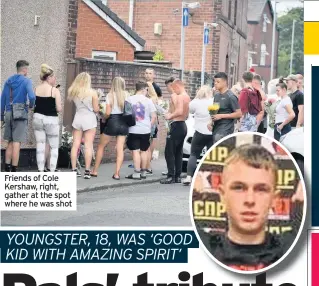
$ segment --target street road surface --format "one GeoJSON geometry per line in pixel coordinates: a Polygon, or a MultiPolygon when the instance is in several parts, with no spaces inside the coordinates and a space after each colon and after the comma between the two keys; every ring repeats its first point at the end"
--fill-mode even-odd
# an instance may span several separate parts
{"type": "Polygon", "coordinates": [[[135,185],[131,187],[126,187],[81,193],[77,195],[78,204],[77,211],[72,211],[30,212],[26,211],[22,212],[1,212],[1,225],[4,226],[103,226],[191,226],[191,222],[189,214],[189,187],[182,186],[181,184],[165,185],[158,183],[154,183],[149,185],[135,185]]]}

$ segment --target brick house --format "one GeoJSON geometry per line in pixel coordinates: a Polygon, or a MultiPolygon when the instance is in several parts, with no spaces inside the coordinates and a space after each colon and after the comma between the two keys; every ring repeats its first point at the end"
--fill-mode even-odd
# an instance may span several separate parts
{"type": "MultiPolygon", "coordinates": [[[[185,31],[185,71],[190,72],[189,79],[198,82],[200,78],[201,65],[203,25],[204,21],[209,22],[216,22],[220,25],[211,31],[209,44],[206,50],[206,64],[207,80],[218,71],[226,71],[230,76],[230,85],[238,80],[247,67],[247,47],[246,43],[247,33],[247,12],[248,0],[218,0],[206,1],[202,0],[198,9],[190,9],[189,25],[185,31]]],[[[172,62],[173,67],[180,68],[181,22],[182,1],[178,0],[167,1],[135,0],[119,1],[115,0],[107,0],[106,3],[119,17],[131,25],[136,32],[146,40],[146,48],[153,50],[162,50],[165,60],[172,62]],[[155,26],[161,25],[162,29],[161,33],[156,32],[155,26]]]]}
{"type": "Polygon", "coordinates": [[[82,1],[78,1],[78,7],[76,39],[76,48],[75,57],[80,58],[94,58],[107,60],[128,61],[133,61],[134,57],[134,52],[143,50],[145,41],[135,32],[107,6],[100,1],[84,0],[82,1]]]}
{"type": "MultiPolygon", "coordinates": [[[[247,65],[249,69],[253,65],[256,73],[261,75],[266,85],[270,81],[271,71],[271,55],[272,51],[273,29],[274,12],[270,0],[249,0],[248,13],[248,46],[249,48],[247,65]]],[[[278,54],[279,34],[278,27],[276,28],[275,43],[274,66],[273,75],[275,78],[277,74],[278,54]]]]}
{"type": "MultiPolygon", "coordinates": [[[[134,52],[144,50],[145,40],[140,37],[136,32],[106,5],[105,1],[95,0],[69,0],[69,28],[67,40],[67,62],[68,60],[66,87],[70,86],[73,80],[78,73],[84,71],[89,72],[92,78],[92,88],[100,89],[106,94],[110,89],[112,79],[116,76],[120,76],[124,78],[126,82],[126,86],[128,90],[134,90],[136,81],[144,79],[144,71],[151,64],[143,63],[134,63],[134,52]]],[[[160,65],[152,65],[156,73],[156,81],[162,89],[164,96],[168,94],[164,82],[169,76],[180,77],[180,72],[176,69],[160,65]]],[[[65,102],[63,121],[63,125],[70,127],[75,113],[73,104],[69,102],[65,102]]],[[[113,161],[115,158],[115,140],[112,140],[105,152],[105,156],[102,161],[113,161]]],[[[161,125],[157,147],[162,152],[165,145],[166,136],[164,122],[161,121],[161,125]]],[[[95,140],[95,147],[99,140],[99,132],[97,132],[95,140]]],[[[122,5],[126,6],[126,1],[121,1],[122,5]]],[[[127,158],[132,157],[128,151],[127,158]]]]}

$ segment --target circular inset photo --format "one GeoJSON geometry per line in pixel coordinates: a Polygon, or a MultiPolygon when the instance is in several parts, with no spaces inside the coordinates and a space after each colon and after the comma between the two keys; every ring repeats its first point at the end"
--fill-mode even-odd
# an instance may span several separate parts
{"type": "Polygon", "coordinates": [[[270,269],[282,261],[294,247],[301,233],[305,220],[307,203],[305,185],[297,163],[284,146],[262,134],[247,132],[239,132],[226,137],[210,148],[200,162],[195,173],[191,186],[190,205],[193,225],[197,236],[203,248],[214,261],[225,268],[234,272],[248,274],[256,274],[270,269]]]}

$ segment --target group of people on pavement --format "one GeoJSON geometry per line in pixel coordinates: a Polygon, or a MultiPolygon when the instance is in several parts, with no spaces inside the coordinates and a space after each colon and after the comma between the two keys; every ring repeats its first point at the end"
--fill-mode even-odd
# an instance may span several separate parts
{"type": "MultiPolygon", "coordinates": [[[[134,95],[130,95],[126,89],[125,80],[120,77],[115,77],[107,94],[100,94],[91,87],[91,76],[85,72],[78,74],[69,89],[67,99],[75,104],[76,110],[72,125],[73,129],[73,142],[70,156],[72,169],[78,176],[82,176],[76,165],[78,153],[82,140],[84,140],[85,152],[85,169],[83,177],[87,179],[98,176],[98,171],[104,155],[104,150],[114,136],[116,140],[116,166],[112,178],[120,181],[120,172],[124,158],[124,151],[126,147],[130,150],[133,158],[134,171],[126,178],[140,180],[153,173],[151,165],[153,152],[155,147],[155,140],[158,136],[160,117],[165,120],[167,131],[165,154],[168,172],[162,172],[167,176],[160,181],[163,184],[181,183],[184,141],[187,134],[187,120],[191,113],[195,120],[195,132],[192,139],[190,156],[187,168],[187,176],[183,181],[183,185],[189,185],[196,169],[196,164],[204,148],[208,149],[215,143],[229,134],[246,131],[266,133],[278,140],[293,128],[303,126],[303,75],[294,75],[270,81],[267,95],[263,90],[261,77],[249,70],[242,75],[242,80],[230,89],[228,85],[228,75],[222,71],[214,75],[214,88],[207,85],[201,86],[192,101],[182,81],[171,77],[166,80],[165,84],[170,95],[168,101],[162,100],[162,89],[154,82],[155,71],[149,67],[145,72],[145,81],[136,82],[134,95]],[[100,137],[93,169],[91,167],[98,121],[97,114],[100,118],[100,137]],[[123,116],[127,104],[133,111],[135,124],[128,124],[123,116]],[[214,105],[219,106],[212,114],[209,108],[214,105]],[[267,120],[266,129],[263,125],[267,120]]],[[[6,80],[1,97],[1,118],[4,128],[4,140],[8,141],[5,158],[5,172],[17,172],[21,142],[25,142],[28,129],[27,117],[28,108],[34,108],[33,121],[33,128],[36,141],[36,152],[38,171],[56,171],[58,155],[60,127],[58,114],[62,109],[62,102],[54,71],[50,66],[43,64],[40,71],[40,84],[33,89],[31,80],[27,77],[29,62],[21,60],[16,63],[17,73],[6,80]]]]}
{"type": "Polygon", "coordinates": [[[230,90],[228,87],[228,81],[227,74],[223,72],[217,73],[214,77],[214,86],[212,90],[209,86],[204,86],[199,89],[195,98],[189,105],[190,113],[194,114],[195,124],[195,132],[191,144],[191,152],[187,167],[187,176],[182,183],[185,185],[190,185],[196,168],[196,164],[201,155],[204,148],[208,149],[215,143],[226,136],[236,132],[243,132],[245,131],[267,133],[268,136],[273,137],[278,141],[294,128],[303,126],[304,120],[304,116],[303,107],[304,103],[303,94],[303,75],[290,75],[285,78],[275,79],[270,82],[268,86],[268,94],[265,93],[262,87],[262,81],[261,76],[250,71],[243,73],[241,82],[236,83],[230,90]],[[210,115],[209,108],[214,102],[219,105],[217,114],[210,115]],[[266,128],[263,127],[266,120],[266,128]]]}

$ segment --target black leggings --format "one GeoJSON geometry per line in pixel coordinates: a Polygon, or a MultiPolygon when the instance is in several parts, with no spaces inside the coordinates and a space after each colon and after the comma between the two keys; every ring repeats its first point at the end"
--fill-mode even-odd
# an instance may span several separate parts
{"type": "Polygon", "coordinates": [[[197,164],[197,159],[199,159],[202,151],[204,147],[207,147],[207,151],[213,144],[213,135],[205,135],[196,131],[195,131],[191,144],[191,152],[187,167],[187,175],[193,177],[197,164]]]}
{"type": "Polygon", "coordinates": [[[187,127],[185,121],[175,121],[170,126],[170,131],[168,135],[166,140],[165,155],[168,171],[168,177],[180,177],[182,172],[183,147],[184,140],[187,134],[187,127]]]}

